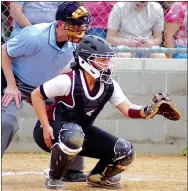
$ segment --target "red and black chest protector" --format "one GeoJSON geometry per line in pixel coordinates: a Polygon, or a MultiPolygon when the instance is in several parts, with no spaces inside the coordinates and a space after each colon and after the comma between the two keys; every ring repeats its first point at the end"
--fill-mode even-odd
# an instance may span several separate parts
{"type": "Polygon", "coordinates": [[[104,106],[109,100],[113,93],[114,89],[114,85],[112,84],[102,84],[103,88],[100,87],[95,97],[86,96],[86,93],[84,89],[83,80],[83,72],[80,70],[75,70],[72,72],[66,74],[69,75],[72,83],[71,91],[68,96],[63,96],[57,97],[55,98],[56,104],[54,105],[56,105],[53,112],[53,120],[60,121],[74,122],[82,126],[82,127],[91,125],[94,121],[104,106]],[[101,91],[102,88],[102,92],[101,91]]]}

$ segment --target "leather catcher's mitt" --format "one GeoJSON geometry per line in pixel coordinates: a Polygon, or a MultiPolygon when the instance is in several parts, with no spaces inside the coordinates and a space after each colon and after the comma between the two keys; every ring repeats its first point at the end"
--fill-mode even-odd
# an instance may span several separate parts
{"type": "Polygon", "coordinates": [[[147,118],[152,118],[157,114],[162,115],[166,118],[170,120],[171,120],[175,121],[180,119],[181,114],[180,113],[176,107],[171,101],[167,95],[163,93],[158,93],[157,95],[156,93],[152,100],[151,105],[147,107],[145,111],[147,118]]]}

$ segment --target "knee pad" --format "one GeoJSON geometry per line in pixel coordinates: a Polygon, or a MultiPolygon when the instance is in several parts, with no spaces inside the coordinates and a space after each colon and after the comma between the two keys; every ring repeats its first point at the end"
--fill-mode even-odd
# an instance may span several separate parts
{"type": "Polygon", "coordinates": [[[58,139],[60,147],[64,153],[69,152],[66,154],[71,155],[71,151],[72,149],[74,150],[72,154],[78,154],[82,149],[82,147],[85,135],[81,127],[78,125],[74,123],[66,123],[62,126],[64,127],[60,130],[58,139]]]}
{"type": "Polygon", "coordinates": [[[133,161],[135,157],[135,152],[132,145],[129,141],[122,139],[118,139],[114,147],[114,153],[115,155],[113,159],[113,164],[109,164],[105,169],[102,174],[106,177],[110,177],[115,176],[115,175],[120,173],[126,170],[126,169],[133,161]]]}
{"type": "Polygon", "coordinates": [[[129,141],[122,139],[118,139],[118,140],[115,145],[114,149],[115,157],[113,159],[114,162],[124,167],[128,167],[133,161],[135,157],[135,153],[134,149],[132,145],[129,141]]]}
{"type": "Polygon", "coordinates": [[[59,138],[58,143],[55,143],[51,149],[51,155],[50,174],[49,172],[50,178],[57,179],[62,179],[62,178],[71,164],[74,160],[77,154],[82,150],[82,146],[84,141],[84,137],[85,135],[82,130],[82,129],[79,125],[72,123],[68,123],[64,124],[62,129],[60,130],[58,140],[59,138]]]}

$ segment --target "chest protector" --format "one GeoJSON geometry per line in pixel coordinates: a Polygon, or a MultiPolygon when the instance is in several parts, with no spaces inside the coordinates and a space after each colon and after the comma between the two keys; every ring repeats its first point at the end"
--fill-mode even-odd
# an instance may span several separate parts
{"type": "Polygon", "coordinates": [[[114,90],[114,85],[112,84],[108,84],[100,83],[100,87],[97,93],[93,98],[89,95],[84,76],[83,72],[80,70],[75,70],[72,72],[66,74],[69,75],[72,83],[70,94],[67,96],[63,96],[57,97],[55,98],[56,102],[56,106],[54,109],[53,116],[53,120],[60,121],[74,122],[82,126],[82,127],[91,125],[94,121],[98,115],[112,95],[114,90]]]}

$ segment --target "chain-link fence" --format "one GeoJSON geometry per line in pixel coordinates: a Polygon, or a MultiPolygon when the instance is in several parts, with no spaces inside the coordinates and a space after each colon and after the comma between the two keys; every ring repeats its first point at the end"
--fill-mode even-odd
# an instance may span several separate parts
{"type": "MultiPolygon", "coordinates": [[[[155,53],[176,53],[178,58],[187,53],[187,2],[102,2],[83,2],[84,6],[89,9],[92,17],[91,27],[87,32],[87,34],[97,35],[108,40],[113,45],[116,52],[128,53],[135,54],[134,57],[141,57],[146,55],[144,54],[155,53]]],[[[54,20],[54,16],[56,11],[57,2],[37,2],[40,5],[35,6],[31,3],[37,3],[35,2],[26,2],[19,4],[20,8],[14,11],[12,8],[16,6],[14,1],[14,6],[10,7],[10,2],[7,1],[2,3],[2,38],[5,42],[10,36],[12,29],[15,33],[15,28],[21,29],[23,25],[27,26],[26,20],[20,20],[19,15],[20,9],[25,15],[25,16],[31,24],[35,24],[37,22],[47,22],[46,19],[48,15],[49,22],[54,20]],[[11,21],[13,16],[18,23],[11,21]],[[48,12],[54,12],[50,15],[48,12]],[[27,11],[32,9],[32,12],[27,11]],[[17,21],[22,21],[21,23],[17,21]]]]}
{"type": "Polygon", "coordinates": [[[1,37],[2,41],[3,42],[7,41],[10,36],[12,29],[12,17],[10,15],[10,2],[1,2],[1,27],[2,33],[1,37]]]}

